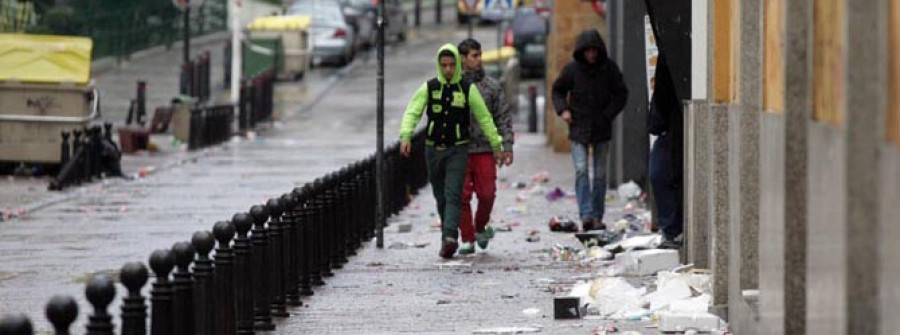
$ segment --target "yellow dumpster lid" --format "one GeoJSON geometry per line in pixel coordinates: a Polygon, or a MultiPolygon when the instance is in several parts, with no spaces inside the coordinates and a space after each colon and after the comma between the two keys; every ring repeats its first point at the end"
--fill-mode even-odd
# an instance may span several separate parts
{"type": "Polygon", "coordinates": [[[248,29],[253,30],[304,30],[308,28],[312,19],[308,16],[302,15],[291,15],[289,16],[268,16],[258,17],[248,25],[248,29]]]}
{"type": "Polygon", "coordinates": [[[92,39],[84,37],[20,34],[0,34],[0,80],[15,80],[25,83],[55,83],[68,82],[78,84],[87,84],[90,78],[92,39]]]}
{"type": "Polygon", "coordinates": [[[486,63],[493,63],[499,60],[503,61],[515,56],[516,52],[515,48],[507,46],[502,47],[504,48],[498,49],[494,49],[488,50],[483,52],[482,57],[482,61],[486,63]]]}

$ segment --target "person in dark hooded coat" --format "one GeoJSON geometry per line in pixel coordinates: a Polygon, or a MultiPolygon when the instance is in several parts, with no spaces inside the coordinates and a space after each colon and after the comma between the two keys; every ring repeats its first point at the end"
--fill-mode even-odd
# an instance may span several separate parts
{"type": "Polygon", "coordinates": [[[605,211],[606,177],[606,169],[609,150],[609,143],[612,137],[612,122],[623,109],[627,100],[627,89],[618,66],[608,58],[605,43],[596,29],[587,29],[578,36],[573,54],[574,60],[565,65],[552,87],[552,101],[558,115],[569,124],[569,138],[572,143],[572,157],[576,172],[576,191],[580,217],[583,223],[582,230],[605,229],[602,219],[605,211]],[[588,152],[593,147],[593,160],[594,172],[593,179],[589,179],[588,152]]]}

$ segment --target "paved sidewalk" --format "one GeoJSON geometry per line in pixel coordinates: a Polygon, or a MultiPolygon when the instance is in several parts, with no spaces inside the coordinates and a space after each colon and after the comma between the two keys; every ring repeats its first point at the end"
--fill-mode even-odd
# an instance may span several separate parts
{"type": "MultiPolygon", "coordinates": [[[[566,288],[559,283],[573,283],[575,278],[589,276],[603,269],[552,260],[548,250],[556,244],[582,248],[573,234],[550,232],[546,223],[552,215],[577,216],[577,206],[572,196],[553,202],[545,200],[545,193],[557,187],[572,195],[574,180],[570,157],[567,153],[555,153],[547,146],[544,135],[519,133],[515,147],[516,161],[513,166],[499,170],[499,187],[491,224],[496,228],[511,226],[511,232],[499,231],[487,250],[446,261],[438,257],[440,233],[430,187],[421,190],[411,205],[396,217],[390,219],[393,224],[385,230],[385,249],[377,249],[373,240],[346,265],[305,303],[305,307],[293,310],[293,316],[279,324],[279,334],[468,334],[484,328],[538,326],[546,334],[591,334],[596,327],[613,323],[623,330],[635,330],[645,334],[656,334],[655,329],[645,328],[646,323],[621,321],[587,320],[553,320],[553,288],[566,288]],[[536,184],[531,182],[532,174],[546,171],[551,176],[548,183],[538,184],[540,191],[521,201],[523,190],[511,187],[511,183],[526,182],[530,189],[536,184]],[[412,223],[412,232],[398,232],[398,222],[412,223]],[[539,238],[537,242],[525,241],[534,230],[539,238]],[[540,309],[536,315],[526,315],[523,311],[530,308],[540,309]],[[418,249],[414,244],[428,245],[418,249]]],[[[622,203],[613,202],[608,205],[607,221],[616,221],[623,215],[622,203]]]]}

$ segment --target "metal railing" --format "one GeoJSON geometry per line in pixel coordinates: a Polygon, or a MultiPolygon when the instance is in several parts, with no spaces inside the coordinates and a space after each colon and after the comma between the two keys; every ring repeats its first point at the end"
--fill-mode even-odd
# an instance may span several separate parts
{"type": "MultiPolygon", "coordinates": [[[[121,322],[113,322],[108,310],[116,295],[115,281],[103,275],[95,275],[87,282],[86,297],[94,309],[86,326],[88,334],[115,334],[114,324],[119,324],[123,335],[161,334],[169,335],[245,334],[276,329],[272,319],[290,317],[288,310],[303,305],[304,298],[312,295],[363,246],[364,242],[373,238],[375,230],[376,201],[375,156],[371,155],[325,175],[244,212],[234,214],[230,220],[218,222],[211,229],[195,232],[189,241],[179,242],[172,247],[154,251],[149,258],[150,269],[156,274],[150,293],[150,314],[142,289],[150,279],[147,267],[139,262],[125,264],[120,273],[120,281],[129,294],[121,300],[121,322]]],[[[411,193],[427,184],[424,155],[425,137],[421,130],[414,136],[411,158],[400,156],[399,143],[395,143],[385,151],[384,214],[397,213],[409,203],[411,193]]],[[[58,334],[67,334],[78,313],[77,303],[72,297],[56,296],[48,302],[46,314],[58,334]]],[[[24,314],[10,314],[0,319],[0,330],[5,334],[32,334],[33,326],[24,314]]]]}

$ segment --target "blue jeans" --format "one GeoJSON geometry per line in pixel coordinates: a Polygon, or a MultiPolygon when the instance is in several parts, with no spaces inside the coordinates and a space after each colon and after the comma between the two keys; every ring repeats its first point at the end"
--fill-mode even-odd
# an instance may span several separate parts
{"type": "Polygon", "coordinates": [[[681,205],[679,201],[679,193],[681,192],[678,182],[677,176],[673,172],[671,164],[671,139],[669,135],[663,135],[657,139],[651,151],[649,169],[649,175],[653,193],[654,200],[657,210],[658,224],[664,235],[668,239],[673,239],[682,233],[681,205]]]}
{"type": "Polygon", "coordinates": [[[605,197],[607,189],[606,169],[610,143],[608,142],[603,142],[592,144],[585,144],[572,142],[572,146],[571,153],[576,172],[576,185],[575,185],[580,217],[582,221],[587,221],[595,219],[602,220],[605,212],[605,197]],[[594,170],[593,179],[589,179],[588,160],[588,146],[593,146],[593,168],[594,170]]]}

